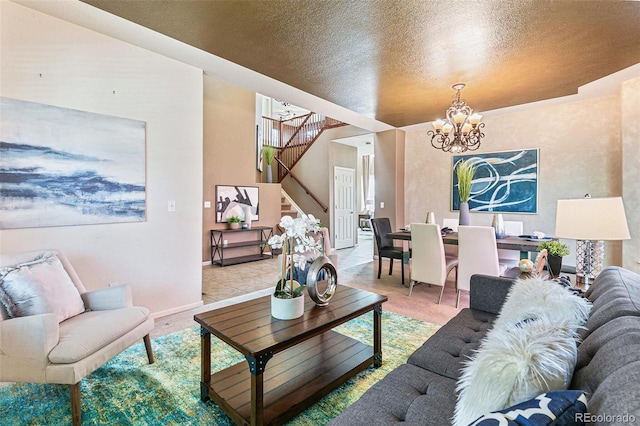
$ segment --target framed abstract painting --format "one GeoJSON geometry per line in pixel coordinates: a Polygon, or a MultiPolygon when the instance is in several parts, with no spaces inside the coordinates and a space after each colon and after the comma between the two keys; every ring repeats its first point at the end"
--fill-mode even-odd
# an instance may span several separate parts
{"type": "Polygon", "coordinates": [[[511,213],[524,213],[533,214],[537,213],[539,156],[538,149],[525,149],[512,151],[453,156],[452,172],[451,205],[451,210],[459,210],[460,202],[457,187],[457,177],[455,171],[457,164],[462,160],[468,161],[474,166],[475,170],[469,202],[469,211],[474,212],[511,213]]]}
{"type": "Polygon", "coordinates": [[[228,218],[232,216],[237,216],[243,221],[247,220],[247,215],[251,214],[251,221],[259,220],[259,188],[251,186],[238,186],[216,185],[216,222],[226,223],[228,218]]]}
{"type": "Polygon", "coordinates": [[[0,101],[0,229],[134,222],[146,220],[145,122],[2,97],[0,101]]]}

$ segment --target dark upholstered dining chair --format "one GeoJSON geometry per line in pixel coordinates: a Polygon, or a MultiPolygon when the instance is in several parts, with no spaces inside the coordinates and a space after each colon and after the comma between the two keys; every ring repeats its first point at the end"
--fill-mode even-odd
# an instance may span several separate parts
{"type": "Polygon", "coordinates": [[[389,218],[373,218],[371,222],[373,229],[377,247],[378,255],[378,280],[381,276],[382,262],[382,258],[387,258],[390,260],[389,275],[391,275],[393,271],[393,267],[394,259],[400,259],[401,263],[401,276],[403,286],[404,284],[404,271],[403,252],[402,248],[394,246],[393,239],[386,237],[388,233],[392,232],[391,226],[389,218]]]}

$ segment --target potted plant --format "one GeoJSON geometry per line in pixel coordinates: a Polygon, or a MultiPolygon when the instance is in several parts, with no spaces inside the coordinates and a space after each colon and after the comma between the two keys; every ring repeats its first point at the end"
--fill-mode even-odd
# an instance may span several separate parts
{"type": "Polygon", "coordinates": [[[277,149],[275,147],[268,145],[263,145],[263,154],[266,165],[266,183],[272,183],[272,170],[271,165],[274,158],[277,153],[277,149]]]}
{"type": "Polygon", "coordinates": [[[539,251],[547,250],[547,258],[550,275],[553,279],[560,275],[562,264],[562,257],[570,254],[570,248],[566,243],[562,243],[558,241],[544,241],[539,244],[539,251]]]}
{"type": "Polygon", "coordinates": [[[271,306],[272,316],[279,319],[294,319],[300,317],[304,312],[304,284],[299,283],[294,276],[294,268],[303,272],[307,267],[309,261],[319,256],[321,247],[313,235],[321,230],[319,221],[312,216],[303,215],[295,219],[290,216],[283,216],[280,222],[280,227],[285,231],[280,235],[275,235],[269,239],[268,244],[273,249],[283,248],[281,268],[281,274],[271,298],[271,306]]]}
{"type": "Polygon", "coordinates": [[[238,229],[240,228],[241,218],[237,216],[231,216],[227,218],[227,225],[229,229],[238,229]]]}
{"type": "Polygon", "coordinates": [[[468,201],[470,197],[472,184],[475,172],[475,168],[472,162],[465,160],[460,160],[456,167],[456,174],[458,182],[458,189],[460,201],[460,210],[459,225],[469,225],[469,208],[468,201]]]}

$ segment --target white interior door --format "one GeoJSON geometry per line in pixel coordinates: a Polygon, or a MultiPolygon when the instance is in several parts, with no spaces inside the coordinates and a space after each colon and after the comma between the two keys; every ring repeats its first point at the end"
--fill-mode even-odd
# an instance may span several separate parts
{"type": "Polygon", "coordinates": [[[355,169],[340,167],[336,166],[334,169],[334,217],[335,239],[334,245],[336,249],[351,247],[355,246],[355,231],[356,227],[355,218],[355,193],[356,195],[355,169]]]}

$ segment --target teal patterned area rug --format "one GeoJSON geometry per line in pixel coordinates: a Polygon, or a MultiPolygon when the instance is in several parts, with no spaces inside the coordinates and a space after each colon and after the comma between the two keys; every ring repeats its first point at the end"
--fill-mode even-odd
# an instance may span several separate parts
{"type": "MultiPolygon", "coordinates": [[[[140,343],[129,348],[81,381],[82,421],[84,425],[233,425],[233,423],[213,401],[200,402],[200,346],[199,325],[152,340],[156,363],[148,365],[144,345],[140,343]]],[[[324,425],[359,398],[362,393],[398,365],[405,362],[409,355],[437,330],[439,326],[388,312],[383,312],[383,365],[378,370],[371,367],[360,373],[288,423],[290,425],[324,425]]],[[[71,425],[69,387],[63,385],[13,384],[0,388],[0,425],[71,425]]],[[[212,372],[218,371],[239,362],[246,362],[242,356],[217,338],[212,337],[212,372]]],[[[339,327],[334,330],[372,345],[372,312],[339,327]]]]}

